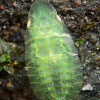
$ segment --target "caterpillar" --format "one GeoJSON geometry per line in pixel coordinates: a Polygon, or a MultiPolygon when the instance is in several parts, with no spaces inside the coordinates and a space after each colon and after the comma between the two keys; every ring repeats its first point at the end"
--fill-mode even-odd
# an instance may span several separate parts
{"type": "Polygon", "coordinates": [[[35,0],[29,12],[29,14],[28,18],[29,18],[27,26],[27,32],[25,38],[25,58],[27,66],[27,70],[30,83],[32,88],[39,99],[44,100],[74,100],[76,96],[77,96],[80,90],[82,83],[82,81],[81,64],[77,54],[77,51],[74,45],[71,37],[64,23],[62,22],[55,9],[52,5],[45,0],[35,0]]]}

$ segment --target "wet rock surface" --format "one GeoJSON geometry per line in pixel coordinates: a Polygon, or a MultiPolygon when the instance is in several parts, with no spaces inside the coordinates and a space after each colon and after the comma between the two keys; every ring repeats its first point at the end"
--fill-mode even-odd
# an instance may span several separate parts
{"type": "MultiPolygon", "coordinates": [[[[0,62],[0,100],[38,100],[35,96],[35,94],[31,89],[28,79],[27,74],[25,67],[25,62],[24,51],[25,53],[24,46],[24,38],[26,31],[26,27],[28,19],[28,13],[32,3],[32,0],[0,0],[0,59],[2,56],[2,62],[0,62]]],[[[82,100],[100,100],[100,1],[98,0],[82,0],[80,4],[79,1],[77,5],[77,0],[49,0],[49,1],[56,9],[58,14],[62,19],[66,25],[66,26],[69,30],[74,42],[76,47],[77,47],[79,53],[79,57],[82,62],[83,74],[83,87],[85,87],[85,90],[80,92],[80,94],[82,98],[82,100]],[[88,86],[89,83],[92,89],[90,89],[88,86]]]]}

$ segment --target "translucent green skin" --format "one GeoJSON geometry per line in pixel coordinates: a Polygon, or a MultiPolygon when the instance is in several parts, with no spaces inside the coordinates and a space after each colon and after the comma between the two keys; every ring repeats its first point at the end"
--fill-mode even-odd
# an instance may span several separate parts
{"type": "Polygon", "coordinates": [[[73,42],[70,35],[63,22],[59,19],[55,10],[49,3],[43,0],[36,0],[33,4],[29,14],[29,20],[28,22],[27,33],[25,37],[25,48],[26,54],[25,52],[28,74],[30,82],[30,83],[38,98],[42,99],[43,100],[75,100],[76,97],[80,90],[80,89],[82,82],[82,76],[80,62],[78,58],[75,46],[74,47],[73,42]]]}

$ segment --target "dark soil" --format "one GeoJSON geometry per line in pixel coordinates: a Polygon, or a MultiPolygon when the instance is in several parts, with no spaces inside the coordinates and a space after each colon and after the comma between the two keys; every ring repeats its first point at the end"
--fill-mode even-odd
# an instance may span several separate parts
{"type": "MultiPolygon", "coordinates": [[[[52,5],[56,8],[58,14],[62,19],[65,23],[67,28],[68,28],[76,46],[78,50],[80,59],[82,61],[83,71],[83,86],[90,84],[93,88],[92,90],[82,91],[80,93],[82,100],[100,100],[100,0],[83,0],[80,4],[80,0],[53,0],[49,0],[52,5]],[[79,3],[78,3],[74,1],[79,1],[79,3]]],[[[0,63],[0,68],[2,64],[6,67],[0,71],[0,100],[39,100],[34,96],[34,92],[31,89],[28,79],[25,67],[24,52],[24,35],[25,35],[28,18],[28,13],[32,3],[32,0],[0,0],[0,39],[6,43],[10,44],[10,59],[11,61],[4,63],[0,63]]]]}

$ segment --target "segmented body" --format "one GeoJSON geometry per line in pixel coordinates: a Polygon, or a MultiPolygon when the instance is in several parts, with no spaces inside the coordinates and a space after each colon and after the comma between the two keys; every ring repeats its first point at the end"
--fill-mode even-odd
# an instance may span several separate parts
{"type": "Polygon", "coordinates": [[[30,81],[32,87],[38,97],[43,100],[74,100],[74,99],[78,93],[82,82],[82,75],[80,71],[81,68],[79,59],[78,58],[75,46],[74,47],[73,42],[69,33],[64,24],[57,15],[56,11],[47,1],[43,0],[36,0],[33,4],[29,14],[29,18],[27,30],[28,30],[26,35],[25,38],[25,48],[26,54],[25,52],[28,74],[30,81]]]}

